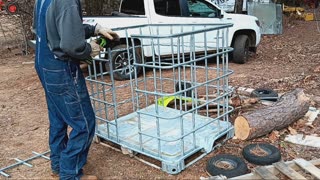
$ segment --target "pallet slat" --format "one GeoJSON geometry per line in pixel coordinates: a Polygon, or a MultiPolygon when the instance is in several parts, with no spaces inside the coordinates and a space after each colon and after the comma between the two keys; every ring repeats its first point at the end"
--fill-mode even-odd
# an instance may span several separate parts
{"type": "Polygon", "coordinates": [[[295,159],[294,162],[303,169],[308,172],[315,177],[315,178],[320,179],[320,169],[319,169],[311,163],[303,159],[295,159]]]}
{"type": "Polygon", "coordinates": [[[255,173],[256,173],[260,176],[261,176],[262,179],[269,179],[278,180],[279,178],[277,177],[269,171],[266,167],[262,166],[260,167],[255,168],[255,173]]]}
{"type": "MultiPolygon", "coordinates": [[[[261,179],[261,178],[258,174],[254,173],[251,173],[247,174],[231,178],[229,179],[232,180],[254,180],[261,179]]],[[[287,164],[286,165],[295,170],[296,170],[300,169],[298,165],[293,161],[288,161],[283,163],[287,164]]],[[[268,165],[270,166],[265,166],[269,171],[275,175],[279,174],[280,172],[279,170],[272,165],[268,165]]],[[[316,166],[319,166],[320,164],[320,159],[318,159],[314,160],[308,161],[312,164],[316,166]]]]}
{"type": "Polygon", "coordinates": [[[306,180],[306,178],[287,165],[283,162],[279,162],[272,164],[281,172],[291,179],[297,179],[306,180]]]}

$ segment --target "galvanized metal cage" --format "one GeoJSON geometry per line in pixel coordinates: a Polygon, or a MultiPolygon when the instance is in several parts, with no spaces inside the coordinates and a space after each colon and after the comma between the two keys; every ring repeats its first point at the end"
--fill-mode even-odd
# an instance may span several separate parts
{"type": "Polygon", "coordinates": [[[228,67],[228,55],[233,49],[227,46],[228,38],[228,28],[233,25],[216,25],[205,24],[201,25],[145,25],[115,29],[114,30],[126,38],[124,48],[115,50],[108,50],[100,54],[100,58],[94,59],[93,65],[89,67],[89,74],[87,78],[88,86],[97,121],[96,135],[101,138],[117,144],[131,152],[140,153],[161,162],[161,166],[155,166],[171,174],[177,174],[213,150],[215,141],[220,138],[227,139],[234,135],[233,127],[229,121],[228,115],[233,109],[228,105],[229,97],[232,91],[228,83],[228,76],[233,73],[228,67]],[[119,51],[125,54],[127,69],[114,67],[115,54],[119,55],[119,51]],[[126,73],[130,73],[130,78],[125,81],[114,81],[115,73],[126,73]],[[200,151],[199,156],[187,163],[186,159],[200,151]]]}

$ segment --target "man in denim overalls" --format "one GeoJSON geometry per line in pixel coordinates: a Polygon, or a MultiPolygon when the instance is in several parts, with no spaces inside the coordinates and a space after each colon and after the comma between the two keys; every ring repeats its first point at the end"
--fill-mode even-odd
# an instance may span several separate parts
{"type": "Polygon", "coordinates": [[[47,102],[50,125],[49,139],[51,164],[52,172],[61,179],[97,179],[96,176],[83,175],[82,169],[86,162],[89,149],[94,135],[95,125],[95,117],[89,97],[84,77],[80,69],[79,62],[83,60],[91,59],[92,46],[86,42],[86,39],[99,34],[110,39],[117,38],[117,34],[106,28],[99,26],[83,25],[80,0],[37,0],[35,5],[34,22],[34,28],[36,35],[36,48],[35,67],[45,92],[47,102]],[[72,129],[68,138],[67,129],[69,125],[72,129]]]}

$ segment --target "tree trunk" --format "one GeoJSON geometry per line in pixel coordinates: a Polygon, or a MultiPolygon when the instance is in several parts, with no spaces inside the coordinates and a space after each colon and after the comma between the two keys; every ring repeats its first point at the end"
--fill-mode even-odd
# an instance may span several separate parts
{"type": "Polygon", "coordinates": [[[104,1],[102,0],[85,0],[85,9],[86,15],[94,16],[98,16],[103,14],[103,7],[104,1]]]}
{"type": "Polygon", "coordinates": [[[243,5],[243,0],[236,0],[235,3],[235,13],[242,14],[242,13],[243,7],[242,9],[243,5]]]}
{"type": "Polygon", "coordinates": [[[263,109],[258,109],[252,112],[248,112],[243,114],[235,119],[234,127],[235,129],[235,136],[239,139],[246,140],[262,136],[269,133],[273,130],[279,130],[286,127],[301,118],[305,115],[309,108],[309,98],[306,97],[302,89],[297,89],[282,96],[279,101],[274,104],[273,105],[263,109]]]}

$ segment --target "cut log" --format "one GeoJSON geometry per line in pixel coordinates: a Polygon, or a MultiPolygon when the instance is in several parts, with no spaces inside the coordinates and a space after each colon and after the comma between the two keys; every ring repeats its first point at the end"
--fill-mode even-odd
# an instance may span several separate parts
{"type": "Polygon", "coordinates": [[[251,93],[255,90],[251,88],[240,87],[236,87],[238,88],[235,88],[235,93],[239,95],[240,95],[249,96],[247,97],[251,96],[251,93]]]}
{"type": "Polygon", "coordinates": [[[304,93],[302,89],[297,89],[285,94],[280,98],[278,102],[274,103],[273,105],[266,108],[258,109],[251,112],[244,113],[236,118],[234,125],[235,131],[235,135],[237,139],[246,140],[258,137],[265,135],[269,133],[273,130],[279,130],[284,128],[288,126],[292,123],[303,117],[308,111],[309,107],[309,99],[304,93]]]}

